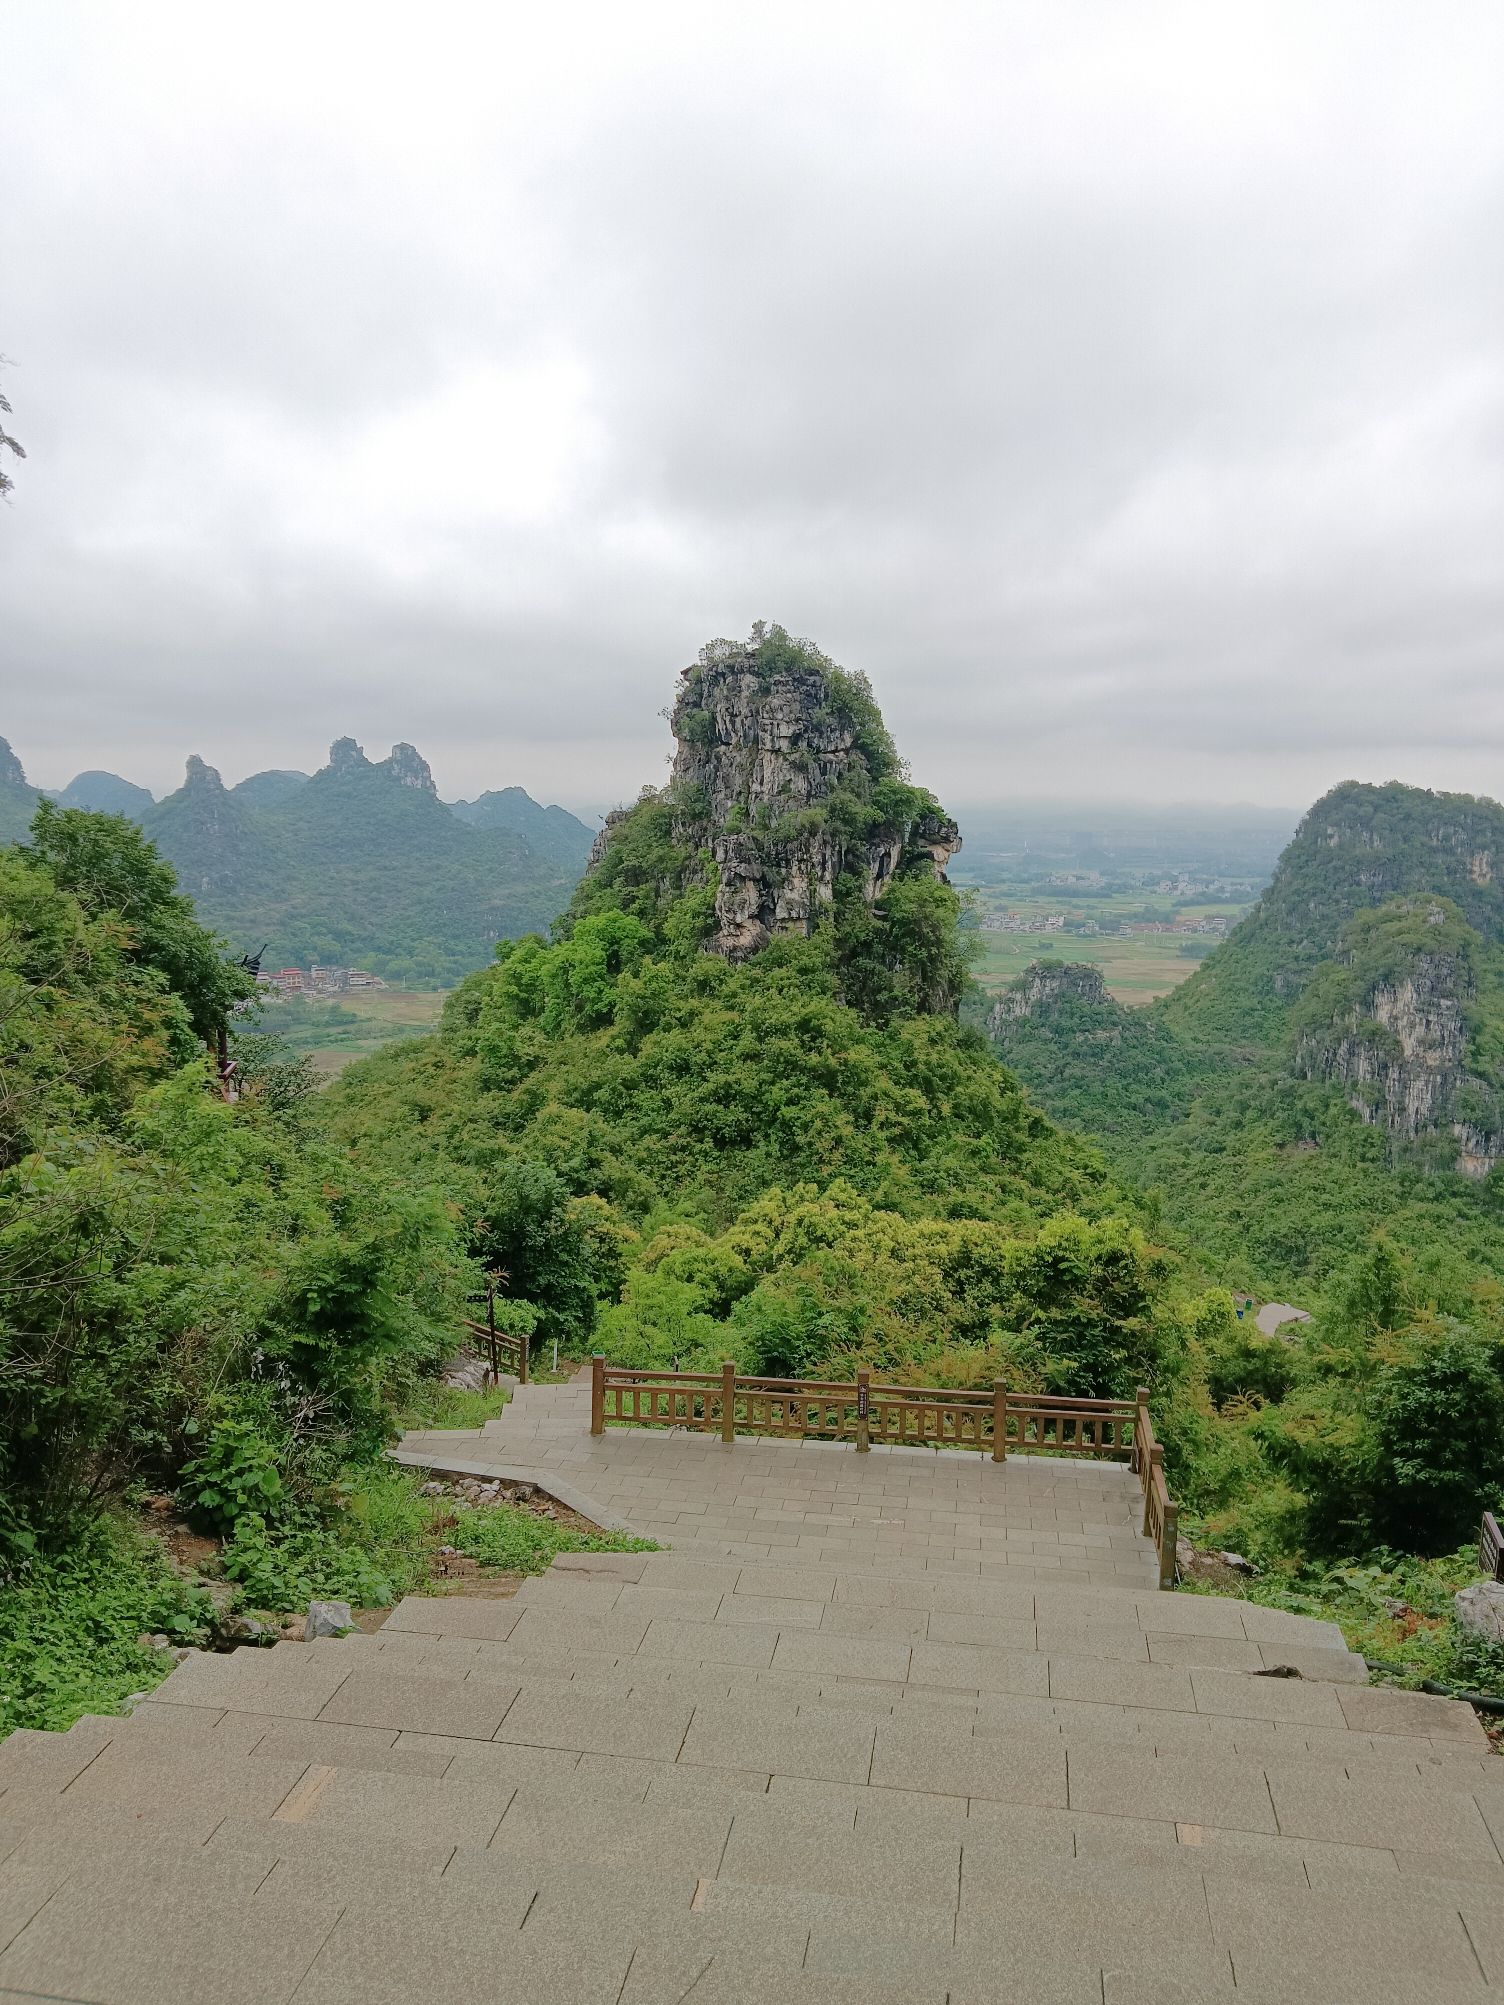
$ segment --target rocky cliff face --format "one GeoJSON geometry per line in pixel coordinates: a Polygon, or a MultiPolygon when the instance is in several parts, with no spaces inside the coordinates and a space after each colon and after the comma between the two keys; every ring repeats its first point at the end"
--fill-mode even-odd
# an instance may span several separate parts
{"type": "Polygon", "coordinates": [[[362,747],[352,737],[343,737],[331,743],[328,762],[323,771],[340,776],[368,773],[380,774],[402,785],[437,797],[437,789],[428,763],[412,744],[403,742],[394,745],[388,757],[380,762],[368,760],[362,747]]]}
{"type": "MultiPolygon", "coordinates": [[[[1447,1137],[1456,1145],[1456,1171],[1482,1177],[1504,1156],[1504,1111],[1494,1090],[1469,1065],[1469,1008],[1476,995],[1476,981],[1467,955],[1438,946],[1438,951],[1416,951],[1404,965],[1367,982],[1328,1025],[1302,1027],[1294,1040],[1294,1067],[1301,1076],[1339,1082],[1351,1106],[1368,1123],[1382,1127],[1396,1143],[1415,1143],[1431,1137],[1447,1137]]],[[[1435,925],[1444,924],[1438,908],[1435,925]]]]}
{"type": "Polygon", "coordinates": [[[376,764],[375,770],[386,774],[402,785],[424,792],[437,798],[437,789],[428,763],[411,744],[403,742],[394,745],[387,759],[376,764]]]}
{"type": "MultiPolygon", "coordinates": [[[[913,791],[899,784],[883,790],[894,762],[885,732],[875,738],[865,687],[854,678],[836,680],[816,667],[788,666],[771,671],[752,649],[723,648],[684,673],[671,717],[677,746],[671,786],[677,806],[676,838],[695,851],[709,851],[714,872],[716,929],[710,946],[733,961],[755,953],[777,934],[808,934],[834,906],[838,881],[854,878],[868,907],[876,906],[896,872],[923,859],[939,874],[961,843],[955,823],[929,808],[913,813],[903,799],[913,791]]],[[[618,817],[608,817],[591,860],[603,855],[618,817]]]]}
{"type": "Polygon", "coordinates": [[[1063,1001],[1076,1000],[1096,1006],[1111,1006],[1113,1000],[1106,988],[1099,969],[1094,965],[1043,961],[1032,963],[998,998],[989,1014],[988,1027],[993,1035],[998,1035],[1004,1024],[1036,1015],[1063,1001]]]}
{"type": "Polygon", "coordinates": [[[0,737],[0,784],[23,786],[27,784],[24,770],[20,760],[13,750],[8,740],[0,737]]]}

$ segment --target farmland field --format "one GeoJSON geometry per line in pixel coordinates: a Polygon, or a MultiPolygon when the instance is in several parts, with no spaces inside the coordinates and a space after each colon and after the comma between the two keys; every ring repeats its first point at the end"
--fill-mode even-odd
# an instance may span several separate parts
{"type": "Polygon", "coordinates": [[[256,1029],[280,1036],[293,1051],[310,1056],[321,1077],[333,1077],[351,1062],[395,1040],[424,1034],[436,1027],[446,996],[444,991],[359,990],[324,999],[291,998],[266,1002],[256,1029]]]}
{"type": "Polygon", "coordinates": [[[1128,937],[998,933],[985,935],[985,950],[973,969],[977,978],[990,993],[1002,989],[1036,960],[1047,959],[1095,964],[1101,968],[1105,984],[1116,1000],[1128,1005],[1146,1003],[1176,987],[1194,971],[1199,959],[1183,952],[1181,942],[1171,935],[1134,935],[1128,937]]]}
{"type": "Polygon", "coordinates": [[[1253,901],[1198,902],[1139,891],[1093,895],[1050,893],[1041,896],[1036,885],[1015,889],[994,883],[972,890],[984,947],[973,970],[984,988],[996,992],[1036,960],[1048,958],[1099,965],[1110,993],[1126,1005],[1147,1003],[1185,980],[1222,937],[1216,930],[1202,933],[1186,930],[1203,921],[1230,930],[1253,901]],[[1064,926],[1047,932],[1042,925],[1048,917],[1064,918],[1064,926]],[[1040,930],[1013,930],[1020,925],[1040,930]]]}

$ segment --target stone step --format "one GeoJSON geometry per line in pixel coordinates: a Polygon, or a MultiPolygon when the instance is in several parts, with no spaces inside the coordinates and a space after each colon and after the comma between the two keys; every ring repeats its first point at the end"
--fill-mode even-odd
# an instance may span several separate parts
{"type": "Polygon", "coordinates": [[[228,1819],[203,1848],[135,1837],[82,1849],[48,1833],[11,1852],[0,1871],[7,1920],[0,1984],[77,1997],[159,1996],[192,1951],[227,1942],[282,1983],[291,1965],[287,1944],[305,1953],[308,1997],[419,1998],[438,1972],[445,1996],[491,1996],[481,1964],[507,1971],[505,1997],[582,1998],[614,1976],[620,1996],[667,2000],[686,1970],[724,1971],[710,1995],[754,1997],[770,1982],[833,1998],[829,1984],[893,1984],[904,1997],[1102,1997],[1102,1978],[1195,1986],[1159,1996],[1265,1995],[1291,1999],[1487,1996],[1478,1978],[1501,1976],[1498,1889],[1479,1880],[1335,1879],[1319,1855],[1301,1862],[1322,1884],[1271,1867],[1267,1854],[1254,1872],[1198,1859],[1186,1846],[1151,1858],[1045,1851],[1053,1834],[1034,1831],[1034,1864],[1021,1863],[1017,1828],[959,1842],[902,1830],[862,1833],[674,1811],[560,1812],[545,1796],[527,1801],[511,1842],[453,1849],[413,1832],[412,1804],[387,1805],[378,1846],[370,1830],[228,1819]],[[214,1912],[213,1935],[181,1916],[214,1912]],[[648,1849],[657,1863],[647,1873],[634,1863],[648,1849]],[[534,1979],[570,1989],[517,1989],[534,1979]],[[619,1992],[634,1969],[639,1989],[619,1992]]]}
{"type": "MultiPolygon", "coordinates": [[[[1106,1748],[1185,1756],[1234,1774],[1241,1762],[1257,1773],[1299,1765],[1341,1779],[1380,1775],[1436,1778],[1464,1791],[1492,1778],[1494,1758],[1470,1740],[1294,1731],[1284,1723],[995,1699],[968,1706],[919,1704],[916,1694],[890,1693],[880,1702],[859,1686],[792,1692],[779,1685],[699,1692],[676,1686],[607,1685],[587,1679],[526,1675],[501,1685],[489,1678],[455,1694],[455,1681],[408,1673],[358,1679],[338,1693],[331,1710],[362,1711],[367,1719],[294,1719],[149,1701],[130,1721],[81,1722],[68,1736],[37,1736],[38,1751],[13,1741],[0,1756],[0,1782],[69,1784],[108,1739],[145,1747],[192,1748],[202,1768],[245,1756],[436,1777],[493,1772],[519,1784],[541,1769],[558,1772],[579,1765],[581,1751],[509,1743],[504,1714],[493,1739],[486,1733],[504,1705],[616,1708],[629,1724],[641,1702],[672,1701],[689,1717],[733,1711],[743,1729],[804,1731],[812,1721],[893,1722],[904,1734],[923,1726],[948,1758],[991,1759],[999,1743],[1081,1756],[1106,1748]],[[456,1703],[484,1710],[457,1714],[456,1703]]],[[[612,1754],[585,1758],[599,1789],[639,1789],[664,1766],[612,1754]]],[[[711,1761],[706,1776],[725,1775],[727,1764],[711,1761]]],[[[766,1786],[771,1764],[753,1784],[766,1786]]],[[[228,1684],[220,1695],[239,1696],[228,1684]]]]}
{"type": "MultiPolygon", "coordinates": [[[[648,1591],[698,1597],[678,1607],[689,1619],[709,1619],[710,1596],[724,1615],[758,1619],[743,1603],[763,1600],[790,1612],[790,1621],[862,1632],[857,1609],[887,1609],[946,1618],[926,1632],[941,1641],[986,1641],[990,1632],[968,1633],[961,1621],[1035,1623],[1047,1628],[1136,1628],[1161,1635],[1198,1635],[1231,1643],[1253,1642],[1347,1654],[1338,1626],[1251,1602],[1192,1594],[1169,1594],[1123,1587],[1072,1587],[1035,1583],[992,1583],[968,1577],[899,1573],[842,1575],[836,1568],[753,1565],[688,1551],[680,1553],[558,1555],[547,1572],[521,1583],[516,1606],[572,1593],[592,1612],[625,1596],[624,1607],[646,1606],[648,1591]],[[810,1607],[834,1602],[840,1606],[828,1619],[810,1607]]],[[[465,1604],[443,1597],[408,1597],[387,1626],[434,1626],[424,1606],[438,1600],[454,1610],[465,1604]]],[[[905,1623],[895,1616],[891,1633],[905,1633],[905,1623]]],[[[882,1619],[874,1615],[869,1633],[880,1633],[882,1619]]],[[[456,1614],[455,1621],[486,1618],[456,1614]]]]}
{"type": "MultiPolygon", "coordinates": [[[[1119,1715],[1058,1714],[1051,1720],[981,1700],[971,1712],[897,1704],[886,1710],[840,1705],[780,1692],[705,1699],[668,1688],[646,1694],[576,1679],[441,1678],[389,1671],[377,1662],[351,1671],[320,1709],[318,1722],[477,1743],[474,1758],[456,1758],[440,1778],[409,1773],[384,1778],[411,1791],[441,1789],[499,1765],[513,1778],[520,1758],[547,1764],[547,1754],[636,1758],[736,1772],[1006,1801],[1363,1844],[1365,1818],[1381,1829],[1409,1827],[1414,1849],[1492,1858],[1504,1796],[1492,1783],[1486,1746],[1454,1735],[1455,1752],[1328,1746],[1325,1762],[1267,1740],[1256,1753],[1234,1736],[1149,1743],[1127,1742],[1119,1715]],[[496,1754],[497,1746],[532,1750],[527,1757],[496,1754]]],[[[260,1759],[226,1756],[207,1773],[200,1745],[156,1766],[193,1768],[188,1801],[220,1802],[228,1785],[220,1771],[234,1768],[237,1786],[276,1787],[249,1770],[267,1770],[288,1789],[317,1742],[304,1715],[292,1741],[273,1741],[260,1759]]],[[[129,1750],[108,1749],[68,1786],[82,1800],[128,1787],[129,1750]]],[[[222,1696],[235,1697],[241,1688],[234,1675],[220,1672],[222,1696]]],[[[1301,1689],[1280,1683],[1267,1688],[1282,1695],[1301,1689]]]]}

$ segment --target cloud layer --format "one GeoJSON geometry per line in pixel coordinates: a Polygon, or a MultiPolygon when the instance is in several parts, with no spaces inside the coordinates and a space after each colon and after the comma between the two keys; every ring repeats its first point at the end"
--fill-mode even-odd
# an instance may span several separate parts
{"type": "Polygon", "coordinates": [[[704,639],[774,617],[870,675],[918,776],[959,802],[1037,793],[1303,802],[1350,774],[1504,793],[1504,16],[1491,0],[1406,4],[848,6],[475,8],[60,8],[25,0],[11,13],[0,156],[0,348],[26,461],[0,525],[5,731],[43,784],[104,764],[164,791],[195,749],[235,776],[268,764],[317,764],[333,735],[418,742],[451,796],[516,781],[575,806],[605,804],[662,775],[672,677],[704,639]]]}

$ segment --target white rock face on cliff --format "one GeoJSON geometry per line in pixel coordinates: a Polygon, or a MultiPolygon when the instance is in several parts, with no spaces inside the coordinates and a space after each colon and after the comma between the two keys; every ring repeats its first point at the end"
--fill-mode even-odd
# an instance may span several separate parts
{"type": "Polygon", "coordinates": [[[385,773],[402,785],[436,796],[437,790],[429,765],[412,744],[403,742],[393,745],[389,758],[376,764],[374,770],[385,773]]]}
{"type": "Polygon", "coordinates": [[[1493,1120],[1468,1119],[1469,1098],[1484,1107],[1491,1098],[1486,1084],[1468,1071],[1468,1009],[1476,985],[1463,958],[1446,952],[1417,954],[1403,975],[1375,983],[1352,1009],[1326,1033],[1307,1032],[1295,1044],[1295,1069],[1306,1077],[1332,1079],[1344,1085],[1350,1105],[1370,1124],[1382,1126],[1395,1140],[1413,1142],[1435,1134],[1450,1134],[1457,1144],[1456,1170],[1465,1175],[1482,1176],[1504,1156],[1504,1137],[1493,1120]]]}
{"type": "MultiPolygon", "coordinates": [[[[671,720],[677,743],[671,786],[682,807],[676,837],[695,849],[709,849],[716,875],[714,950],[736,960],[756,952],[776,934],[809,933],[834,903],[838,879],[855,875],[868,906],[876,905],[900,865],[924,856],[939,874],[961,843],[955,823],[935,812],[908,819],[899,809],[855,834],[849,817],[837,811],[840,796],[880,805],[881,764],[861,713],[842,704],[839,688],[817,668],[791,667],[768,673],[751,654],[728,647],[684,673],[671,720]]],[[[611,832],[610,818],[596,846],[602,854],[611,832]]]]}

